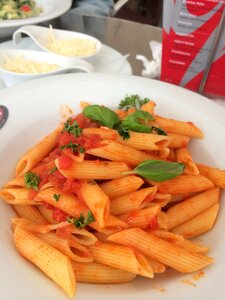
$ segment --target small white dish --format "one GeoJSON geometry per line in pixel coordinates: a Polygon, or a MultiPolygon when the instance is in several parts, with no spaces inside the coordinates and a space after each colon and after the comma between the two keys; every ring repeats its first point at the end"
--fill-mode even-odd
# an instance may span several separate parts
{"type": "Polygon", "coordinates": [[[24,81],[53,75],[79,71],[88,72],[93,72],[94,70],[93,66],[88,62],[82,59],[78,58],[69,58],[57,55],[57,54],[42,52],[43,51],[23,50],[18,50],[13,49],[9,50],[0,50],[0,75],[4,82],[7,87],[12,86],[24,81]],[[20,56],[27,60],[38,62],[51,64],[55,64],[60,67],[52,71],[43,73],[20,73],[9,71],[2,67],[7,57],[9,59],[14,59],[20,56]]]}
{"type": "Polygon", "coordinates": [[[62,15],[68,11],[70,9],[72,1],[70,0],[36,0],[36,2],[37,6],[42,8],[43,10],[41,14],[37,16],[23,19],[19,19],[7,20],[0,21],[0,38],[6,37],[8,36],[12,36],[13,32],[19,28],[19,27],[31,24],[36,24],[54,19],[62,15]]]}
{"type": "MultiPolygon", "coordinates": [[[[15,31],[12,38],[13,42],[16,46],[21,40],[22,34],[26,34],[27,35],[44,51],[52,53],[46,46],[49,40],[50,35],[51,33],[50,28],[39,26],[33,25],[29,25],[31,26],[24,26],[15,31]]],[[[52,32],[56,40],[61,40],[78,39],[85,40],[93,42],[94,45],[95,43],[95,50],[96,51],[91,54],[80,56],[79,57],[84,59],[93,57],[99,53],[102,47],[102,43],[97,39],[89,35],[77,32],[70,31],[66,30],[55,29],[51,28],[52,32]]],[[[65,56],[65,55],[57,53],[59,55],[65,56]]],[[[69,56],[72,57],[78,57],[78,56],[73,55],[75,56],[69,56]]]]}

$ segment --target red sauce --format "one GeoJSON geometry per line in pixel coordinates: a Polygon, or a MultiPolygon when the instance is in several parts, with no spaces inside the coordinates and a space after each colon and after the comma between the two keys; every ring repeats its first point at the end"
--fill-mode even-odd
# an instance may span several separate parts
{"type": "Polygon", "coordinates": [[[61,189],[66,181],[66,178],[57,170],[52,173],[50,175],[49,173],[48,180],[52,185],[61,189]]]}
{"type": "Polygon", "coordinates": [[[65,155],[63,155],[59,157],[59,168],[63,170],[66,170],[70,168],[73,162],[73,159],[65,155]]]}
{"type": "Polygon", "coordinates": [[[68,180],[67,178],[63,185],[62,192],[65,193],[75,193],[75,194],[79,192],[80,186],[81,186],[79,181],[77,180],[72,179],[68,178],[68,180]]]}
{"type": "Polygon", "coordinates": [[[39,191],[33,190],[35,189],[30,189],[28,194],[28,198],[29,200],[33,200],[36,196],[38,192],[39,191]]]}
{"type": "Polygon", "coordinates": [[[66,213],[61,210],[62,209],[56,208],[54,207],[52,211],[52,218],[57,221],[60,222],[66,221],[66,220],[68,216],[66,213]]]}
{"type": "Polygon", "coordinates": [[[75,119],[80,128],[97,128],[101,126],[95,122],[94,122],[90,119],[86,117],[85,117],[83,113],[81,113],[77,115],[72,121],[72,123],[75,119]]]}
{"type": "Polygon", "coordinates": [[[150,221],[149,224],[150,229],[153,230],[157,230],[159,227],[158,223],[157,218],[156,216],[153,216],[150,221]]]}

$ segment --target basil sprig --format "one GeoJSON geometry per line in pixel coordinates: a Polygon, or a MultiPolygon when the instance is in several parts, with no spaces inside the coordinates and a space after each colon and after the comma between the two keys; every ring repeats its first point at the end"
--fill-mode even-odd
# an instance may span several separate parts
{"type": "Polygon", "coordinates": [[[152,131],[152,127],[147,124],[147,121],[154,120],[154,118],[149,112],[139,110],[127,116],[123,119],[122,124],[127,128],[132,131],[139,132],[149,133],[152,131]]]}
{"type": "Polygon", "coordinates": [[[120,123],[120,120],[116,113],[108,108],[98,105],[92,105],[85,107],[83,111],[84,115],[94,121],[96,121],[100,123],[100,124],[109,128],[113,128],[116,125],[120,123]]]}
{"type": "Polygon", "coordinates": [[[160,160],[146,160],[141,163],[134,169],[130,172],[126,172],[126,174],[135,174],[140,176],[146,179],[148,179],[159,182],[171,179],[182,174],[184,170],[184,164],[175,162],[168,162],[160,160]]]}

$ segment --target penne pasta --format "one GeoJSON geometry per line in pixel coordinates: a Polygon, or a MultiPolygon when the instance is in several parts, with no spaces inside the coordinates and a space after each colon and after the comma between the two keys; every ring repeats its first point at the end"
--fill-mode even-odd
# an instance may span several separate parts
{"type": "Polygon", "coordinates": [[[84,200],[86,204],[90,209],[94,215],[95,218],[99,227],[104,227],[107,221],[109,215],[110,207],[109,199],[107,195],[103,192],[96,182],[92,180],[88,180],[88,181],[83,180],[82,182],[81,180],[80,194],[84,200]]]}
{"type": "Polygon", "coordinates": [[[139,210],[134,211],[126,214],[119,215],[118,218],[122,221],[126,222],[130,228],[136,227],[140,228],[144,228],[143,229],[151,225],[152,219],[153,221],[158,214],[160,210],[160,206],[158,205],[153,206],[155,207],[146,208],[139,210]]]}
{"type": "Polygon", "coordinates": [[[123,173],[130,171],[130,169],[126,163],[120,162],[98,161],[100,160],[94,161],[84,161],[81,163],[77,163],[73,161],[69,169],[64,169],[60,168],[58,158],[55,162],[55,163],[61,174],[67,178],[82,179],[106,179],[104,180],[117,178],[123,176],[123,173]]]}
{"type": "Polygon", "coordinates": [[[99,185],[102,190],[108,195],[110,199],[118,197],[126,194],[131,193],[139,189],[144,182],[142,178],[133,175],[129,175],[121,178],[115,179],[101,183],[99,185]]]}
{"type": "Polygon", "coordinates": [[[215,188],[210,190],[192,197],[181,202],[173,206],[167,211],[168,218],[168,229],[171,229],[187,221],[203,212],[205,210],[218,203],[220,192],[219,188],[215,188]]]}
{"type": "Polygon", "coordinates": [[[200,214],[194,217],[188,221],[172,229],[171,231],[177,234],[181,234],[184,238],[188,239],[196,237],[204,233],[209,231],[214,225],[217,217],[219,208],[219,204],[217,203],[205,210],[200,214]]]}
{"type": "Polygon", "coordinates": [[[183,163],[185,167],[184,172],[185,174],[194,175],[199,175],[199,171],[198,168],[194,162],[190,153],[186,147],[183,147],[176,150],[176,158],[177,162],[183,163]]]}
{"type": "Polygon", "coordinates": [[[158,187],[158,192],[161,193],[167,193],[173,195],[179,195],[192,193],[197,192],[205,191],[210,189],[214,187],[214,185],[212,181],[201,175],[181,175],[173,179],[164,181],[162,182],[156,182],[147,180],[147,182],[153,185],[158,187]]]}
{"type": "Polygon", "coordinates": [[[190,138],[191,137],[180,134],[172,133],[168,133],[170,139],[169,146],[169,147],[174,148],[179,148],[186,147],[188,144],[190,140],[190,138]]]}
{"type": "Polygon", "coordinates": [[[200,172],[200,174],[204,176],[210,180],[217,186],[224,189],[225,187],[225,170],[223,170],[216,168],[211,167],[201,164],[197,164],[197,166],[200,172]]]}
{"type": "Polygon", "coordinates": [[[14,239],[15,245],[19,253],[24,257],[35,265],[62,288],[69,297],[73,297],[75,293],[76,289],[76,282],[75,277],[70,259],[66,256],[34,235],[24,229],[17,226],[14,232],[14,239]]]}
{"type": "Polygon", "coordinates": [[[8,189],[4,189],[0,190],[0,197],[6,201],[7,203],[15,205],[37,205],[39,204],[34,201],[29,199],[29,190],[24,188],[12,188],[8,189]]]}
{"type": "Polygon", "coordinates": [[[50,188],[39,192],[35,198],[36,203],[39,204],[43,202],[47,203],[55,207],[60,209],[64,212],[69,216],[73,216],[77,217],[80,216],[81,211],[85,216],[88,211],[88,206],[77,198],[75,195],[71,194],[62,193],[59,189],[55,188],[50,188]],[[60,195],[60,197],[58,201],[55,200],[54,195],[60,195]]]}
{"type": "Polygon", "coordinates": [[[22,175],[23,174],[29,171],[34,167],[36,166],[39,161],[43,158],[53,149],[56,144],[56,140],[62,128],[60,127],[52,132],[36,145],[25,153],[22,157],[17,164],[15,174],[16,172],[16,176],[22,175]]]}
{"type": "Polygon", "coordinates": [[[45,219],[40,212],[39,213],[38,207],[36,207],[29,205],[13,205],[13,207],[19,217],[23,218],[33,223],[39,224],[43,224],[47,223],[45,219]]]}
{"type": "Polygon", "coordinates": [[[168,136],[160,135],[145,133],[134,132],[130,132],[130,138],[126,140],[125,141],[122,137],[118,137],[117,140],[120,143],[139,150],[161,150],[168,147],[169,143],[169,138],[168,136]]]}
{"type": "Polygon", "coordinates": [[[146,277],[153,278],[154,275],[152,269],[147,260],[139,251],[134,251],[128,247],[116,245],[107,243],[97,242],[96,245],[90,246],[90,250],[93,256],[95,262],[119,269],[127,271],[132,273],[141,275],[146,277]]]}
{"type": "Polygon", "coordinates": [[[199,254],[190,252],[178,246],[167,241],[161,239],[157,237],[138,228],[131,228],[112,235],[108,238],[109,240],[119,244],[125,245],[136,248],[144,254],[182,273],[187,273],[197,271],[207,266],[213,262],[212,258],[199,254]]]}
{"type": "Polygon", "coordinates": [[[158,124],[166,131],[173,133],[189,136],[190,137],[203,138],[204,136],[203,132],[196,126],[191,122],[185,122],[172,119],[170,119],[158,116],[155,116],[155,119],[158,124]]]}
{"type": "Polygon", "coordinates": [[[93,260],[92,256],[89,251],[84,245],[80,245],[79,243],[72,240],[68,240],[61,238],[54,233],[52,232],[51,232],[43,234],[41,233],[36,233],[35,235],[42,240],[70,258],[71,260],[81,262],[92,262],[93,260]]]}
{"type": "Polygon", "coordinates": [[[133,211],[136,210],[144,208],[150,202],[154,200],[156,194],[157,188],[155,187],[149,187],[151,188],[146,188],[121,196],[114,198],[110,200],[110,213],[114,215],[118,215],[128,213],[133,211]]]}
{"type": "Polygon", "coordinates": [[[109,160],[114,161],[122,161],[126,163],[131,166],[136,166],[145,160],[159,159],[157,156],[148,154],[142,151],[123,145],[114,141],[113,141],[106,140],[101,142],[101,147],[96,148],[92,148],[86,151],[86,153],[109,160]]]}
{"type": "Polygon", "coordinates": [[[136,277],[136,274],[117,269],[101,264],[95,262],[93,263],[82,263],[72,262],[72,265],[76,276],[76,280],[79,282],[83,282],[94,283],[104,284],[123,283],[131,281],[136,277]]]}
{"type": "Polygon", "coordinates": [[[83,133],[84,136],[97,135],[102,139],[105,140],[116,140],[118,136],[118,135],[117,131],[110,129],[106,127],[102,127],[98,128],[84,128],[82,133],[83,133]]]}

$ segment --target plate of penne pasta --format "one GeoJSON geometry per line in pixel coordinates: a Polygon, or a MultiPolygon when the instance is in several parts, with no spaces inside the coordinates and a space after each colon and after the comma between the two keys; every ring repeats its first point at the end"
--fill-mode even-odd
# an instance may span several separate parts
{"type": "Polygon", "coordinates": [[[0,164],[1,254],[1,298],[13,300],[32,299],[86,299],[90,297],[94,300],[122,298],[132,300],[144,297],[148,299],[186,300],[199,298],[220,300],[224,299],[223,277],[225,270],[224,206],[225,168],[223,135],[225,131],[224,110],[208,99],[184,89],[162,82],[134,76],[91,73],[87,74],[68,74],[34,80],[0,92],[0,164]]]}

